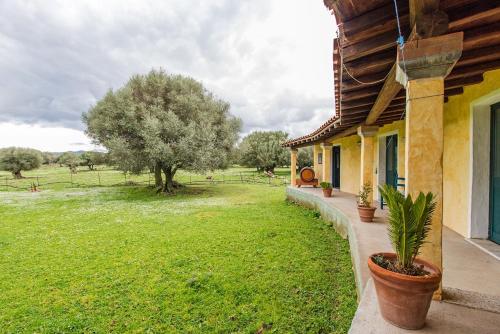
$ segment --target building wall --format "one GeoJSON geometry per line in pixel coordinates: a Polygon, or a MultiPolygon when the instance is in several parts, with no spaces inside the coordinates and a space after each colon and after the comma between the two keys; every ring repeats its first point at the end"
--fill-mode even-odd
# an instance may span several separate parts
{"type": "Polygon", "coordinates": [[[399,176],[404,177],[405,171],[405,120],[400,121],[394,122],[380,127],[377,133],[377,138],[375,146],[374,159],[374,164],[375,168],[373,174],[373,178],[374,182],[373,186],[374,192],[374,200],[378,201],[380,196],[378,190],[379,182],[379,174],[381,170],[380,166],[381,162],[379,158],[380,142],[380,138],[384,139],[387,135],[398,134],[398,172],[399,176]]]}
{"type": "MultiPolygon", "coordinates": [[[[471,143],[471,103],[477,99],[500,87],[500,70],[485,73],[483,82],[479,84],[465,87],[464,94],[450,97],[448,102],[444,106],[444,144],[443,167],[443,223],[447,226],[464,236],[468,236],[469,224],[470,189],[471,143]]],[[[490,131],[489,127],[483,131],[490,131]]],[[[489,168],[489,166],[485,166],[482,168],[489,168]]]]}
{"type": "Polygon", "coordinates": [[[319,180],[322,180],[321,172],[322,168],[322,164],[319,164],[318,161],[318,154],[323,152],[319,144],[315,144],[313,147],[313,157],[314,165],[313,163],[315,173],[315,177],[319,180]]]}
{"type": "Polygon", "coordinates": [[[360,138],[357,134],[334,141],[331,141],[332,145],[340,145],[341,149],[340,158],[340,190],[346,192],[358,194],[360,184],[360,161],[361,155],[360,138]]]}
{"type": "MultiPolygon", "coordinates": [[[[443,166],[443,224],[465,237],[469,236],[470,209],[471,165],[471,103],[495,90],[500,89],[500,69],[484,73],[484,81],[480,84],[464,87],[464,94],[450,97],[448,102],[444,104],[444,143],[443,166]]],[[[360,159],[361,153],[360,138],[357,134],[330,142],[341,147],[341,190],[350,193],[358,193],[360,185],[360,159]]],[[[401,120],[384,126],[378,130],[377,137],[395,133],[398,133],[398,175],[405,176],[405,121],[401,120]]],[[[373,180],[374,180],[374,199],[379,200],[378,192],[379,140],[377,140],[375,148],[373,180]]],[[[481,168],[489,168],[488,164],[481,168]]],[[[491,131],[487,127],[484,131],[491,131]]]]}

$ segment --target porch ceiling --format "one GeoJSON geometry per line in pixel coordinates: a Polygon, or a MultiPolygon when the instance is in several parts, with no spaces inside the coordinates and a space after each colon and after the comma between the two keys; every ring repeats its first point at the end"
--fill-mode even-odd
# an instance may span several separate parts
{"type": "MultiPolygon", "coordinates": [[[[340,36],[333,41],[333,61],[335,106],[334,115],[312,133],[286,142],[282,146],[291,147],[305,146],[330,138],[336,138],[354,134],[357,126],[365,123],[372,109],[379,109],[370,116],[369,123],[381,126],[404,118],[405,102],[405,91],[402,86],[394,85],[390,88],[394,94],[388,94],[389,98],[385,103],[376,102],[381,95],[382,88],[391,77],[391,70],[395,64],[398,32],[393,0],[376,0],[368,1],[346,0],[324,0],[326,7],[331,10],[339,26],[340,36]]],[[[481,0],[438,0],[439,9],[448,15],[447,33],[464,31],[464,44],[462,56],[450,74],[445,80],[445,103],[449,96],[463,94],[463,87],[482,82],[484,72],[500,68],[500,0],[487,1],[481,0]]],[[[397,0],[402,33],[407,40],[411,34],[409,2],[414,0],[397,0]]]]}

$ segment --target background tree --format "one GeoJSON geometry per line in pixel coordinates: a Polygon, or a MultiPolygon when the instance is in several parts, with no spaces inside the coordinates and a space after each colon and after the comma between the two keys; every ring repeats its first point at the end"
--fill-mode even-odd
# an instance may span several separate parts
{"type": "Polygon", "coordinates": [[[172,192],[174,187],[173,177],[179,168],[199,172],[227,167],[230,153],[237,139],[241,121],[230,115],[228,103],[216,98],[194,79],[178,75],[170,75],[162,70],[152,70],[149,74],[133,76],[124,87],[116,91],[110,91],[82,117],[87,127],[87,134],[96,142],[107,148],[118,168],[126,172],[139,173],[146,168],[152,169],[155,174],[156,185],[166,192],[172,192]],[[162,173],[166,177],[163,184],[162,173]]]}
{"type": "Polygon", "coordinates": [[[282,147],[281,144],[288,138],[288,134],[282,131],[255,131],[245,137],[240,144],[241,164],[245,166],[257,168],[260,172],[261,170],[274,172],[275,167],[285,166],[289,164],[290,155],[287,149],[282,147]]]}
{"type": "Polygon", "coordinates": [[[49,152],[42,152],[42,164],[47,165],[49,165],[54,163],[57,161],[58,155],[57,153],[49,152]]]}
{"type": "Polygon", "coordinates": [[[73,152],[64,152],[58,159],[58,163],[68,167],[70,169],[71,173],[76,173],[77,171],[77,167],[81,164],[82,160],[79,155],[73,152]]]}
{"type": "Polygon", "coordinates": [[[14,177],[18,179],[23,177],[20,171],[27,171],[39,168],[42,162],[42,155],[40,151],[34,149],[26,148],[10,147],[8,148],[0,149],[0,170],[10,171],[14,177]]]}
{"type": "Polygon", "coordinates": [[[297,155],[297,166],[299,170],[300,170],[305,167],[312,167],[314,163],[313,160],[313,148],[309,146],[304,148],[299,148],[297,155]]]}
{"type": "Polygon", "coordinates": [[[82,165],[87,166],[90,170],[94,170],[95,166],[98,165],[103,165],[108,163],[107,154],[102,152],[88,151],[85,152],[80,155],[82,165]]]}

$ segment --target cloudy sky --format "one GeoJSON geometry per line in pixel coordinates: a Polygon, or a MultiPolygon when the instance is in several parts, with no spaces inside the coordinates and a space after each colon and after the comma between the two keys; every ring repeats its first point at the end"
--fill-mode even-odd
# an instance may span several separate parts
{"type": "Polygon", "coordinates": [[[241,118],[244,125],[243,134],[256,130],[282,129],[294,136],[302,135],[318,126],[333,113],[333,77],[331,57],[335,22],[321,0],[182,0],[134,1],[93,0],[81,1],[28,1],[0,0],[0,147],[16,145],[54,151],[92,149],[91,141],[84,135],[81,114],[102,97],[109,88],[120,88],[132,74],[148,72],[152,68],[163,68],[170,72],[189,75],[203,82],[207,88],[231,103],[232,113],[241,118]]]}

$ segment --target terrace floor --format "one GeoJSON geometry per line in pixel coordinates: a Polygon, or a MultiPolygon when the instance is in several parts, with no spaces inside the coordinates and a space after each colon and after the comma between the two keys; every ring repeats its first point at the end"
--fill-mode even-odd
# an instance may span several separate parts
{"type": "MultiPolygon", "coordinates": [[[[426,326],[421,333],[498,333],[500,326],[500,261],[469,242],[449,228],[443,227],[443,293],[445,300],[441,302],[433,301],[429,313],[426,326]]],[[[287,187],[287,197],[294,202],[317,209],[325,220],[332,222],[336,230],[342,235],[349,238],[359,299],[358,310],[352,324],[350,333],[405,333],[410,331],[402,330],[386,323],[380,316],[374,288],[366,262],[369,255],[376,252],[391,250],[385,224],[387,211],[378,209],[373,224],[360,223],[356,207],[356,199],[354,195],[336,191],[332,198],[323,198],[321,189],[287,187]]]]}

